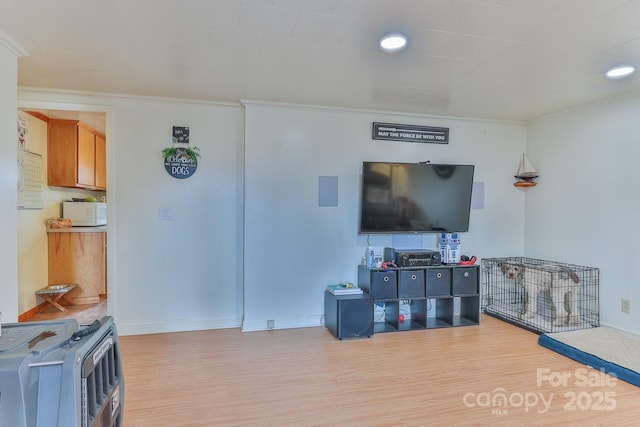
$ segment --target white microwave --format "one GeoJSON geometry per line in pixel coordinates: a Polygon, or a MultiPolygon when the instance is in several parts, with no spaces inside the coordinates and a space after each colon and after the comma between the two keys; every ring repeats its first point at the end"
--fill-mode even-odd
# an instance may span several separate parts
{"type": "Polygon", "coordinates": [[[63,202],[63,218],[71,220],[73,226],[97,226],[106,225],[107,221],[107,203],[91,202],[63,202]]]}

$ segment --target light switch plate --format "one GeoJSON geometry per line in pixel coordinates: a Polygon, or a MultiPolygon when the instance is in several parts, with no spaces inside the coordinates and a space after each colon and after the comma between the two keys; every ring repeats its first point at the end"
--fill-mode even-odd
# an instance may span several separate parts
{"type": "Polygon", "coordinates": [[[171,220],[173,219],[173,215],[172,208],[170,207],[161,207],[159,210],[159,218],[162,220],[171,220]]]}

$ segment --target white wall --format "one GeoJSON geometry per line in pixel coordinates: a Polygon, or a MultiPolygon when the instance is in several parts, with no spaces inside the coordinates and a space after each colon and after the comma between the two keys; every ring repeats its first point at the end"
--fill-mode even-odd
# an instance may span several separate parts
{"type": "Polygon", "coordinates": [[[541,174],[537,188],[528,190],[526,206],[525,253],[531,257],[556,260],[600,268],[600,306],[602,323],[640,334],[640,288],[635,270],[636,263],[640,256],[640,249],[637,244],[640,239],[637,217],[640,210],[640,200],[638,186],[638,160],[640,156],[640,97],[595,105],[536,121],[529,125],[527,151],[530,159],[541,174]],[[631,314],[625,314],[620,311],[622,297],[631,300],[631,314]]]}
{"type": "Polygon", "coordinates": [[[114,315],[121,334],[149,333],[240,326],[242,313],[242,178],[243,112],[242,107],[172,100],[84,95],[47,91],[20,90],[19,107],[96,111],[103,111],[107,113],[108,213],[108,311],[114,315]],[[171,133],[173,125],[190,126],[191,146],[199,146],[202,155],[195,175],[183,180],[173,178],[165,171],[160,151],[171,144],[171,133]],[[161,220],[159,214],[161,208],[170,208],[173,220],[161,220]]]}
{"type": "MultiPolygon", "coordinates": [[[[323,290],[328,283],[356,279],[357,266],[367,244],[365,236],[357,236],[357,220],[362,160],[424,161],[476,164],[475,179],[485,185],[484,209],[472,211],[470,232],[463,235],[463,252],[485,257],[519,255],[524,251],[524,193],[512,187],[512,176],[525,146],[525,125],[395,114],[247,103],[245,112],[239,107],[173,100],[116,97],[45,91],[20,90],[19,107],[106,111],[109,203],[108,246],[109,311],[115,316],[121,334],[132,334],[240,326],[244,314],[243,330],[267,329],[267,320],[274,320],[276,328],[320,325],[323,309],[323,290]],[[191,126],[192,145],[200,146],[202,154],[196,174],[187,180],[178,180],[166,174],[159,151],[169,144],[172,125],[191,126]],[[370,138],[373,121],[444,126],[451,128],[451,142],[445,145],[374,141],[370,138]],[[339,177],[339,207],[318,208],[318,177],[322,175],[339,177]],[[160,208],[171,208],[174,220],[166,221],[159,218],[160,208]]],[[[377,252],[393,244],[392,236],[371,236],[371,241],[377,252]]],[[[422,237],[420,247],[436,248],[433,234],[422,237]]]]}
{"type": "Polygon", "coordinates": [[[119,101],[115,107],[115,160],[113,164],[115,179],[115,259],[117,263],[117,308],[116,315],[124,332],[145,332],[213,328],[239,326],[242,312],[241,241],[242,212],[238,210],[238,200],[243,192],[237,181],[238,170],[241,166],[237,149],[243,140],[243,117],[241,108],[173,102],[135,101],[119,101]],[[190,145],[200,147],[201,155],[195,175],[185,180],[173,178],[165,171],[160,151],[170,145],[172,125],[190,126],[190,145]],[[160,208],[171,208],[173,220],[159,220],[160,208]]]}
{"type": "MultiPolygon", "coordinates": [[[[18,304],[19,315],[35,307],[35,290],[47,285],[47,246],[45,225],[42,216],[43,210],[37,209],[18,210],[17,215],[18,247],[18,289],[19,293],[18,304]]],[[[27,121],[29,130],[27,150],[42,155],[45,150],[47,129],[46,123],[41,120],[34,118],[23,112],[18,112],[19,117],[27,121]]]]}
{"type": "MultiPolygon", "coordinates": [[[[245,108],[183,101],[84,95],[22,90],[18,99],[21,107],[64,109],[84,108],[107,112],[109,211],[109,306],[123,334],[240,326],[247,330],[266,329],[267,320],[274,320],[276,328],[319,325],[322,318],[322,292],[328,283],[356,280],[356,267],[366,247],[366,237],[357,235],[357,210],[362,160],[433,161],[476,164],[476,180],[485,184],[484,210],[472,210],[470,232],[463,236],[463,252],[488,257],[523,255],[600,267],[602,322],[638,333],[638,287],[625,265],[638,257],[636,219],[639,204],[634,173],[640,147],[639,98],[612,102],[540,120],[528,125],[345,110],[299,107],[248,102],[245,108]],[[160,150],[168,145],[172,125],[190,125],[194,144],[203,149],[197,174],[185,181],[171,178],[161,165],[160,150]],[[444,145],[373,141],[370,136],[373,121],[450,127],[450,144],[444,145]],[[513,176],[524,148],[541,175],[538,187],[525,190],[513,188],[513,176]],[[318,176],[323,175],[339,177],[339,205],[335,208],[317,207],[318,176]],[[158,211],[165,206],[173,209],[173,221],[160,221],[158,211]],[[631,315],[620,314],[620,298],[631,299],[631,315]]],[[[0,49],[0,69],[11,78],[0,80],[0,116],[4,137],[0,143],[0,222],[16,224],[15,167],[15,59],[0,49]]],[[[0,242],[0,262],[3,269],[0,304],[5,322],[17,317],[16,234],[8,228],[0,242]]],[[[377,252],[392,244],[391,236],[374,236],[370,239],[377,252]]],[[[434,237],[427,235],[421,241],[424,247],[435,247],[434,237]]]]}
{"type": "MultiPolygon", "coordinates": [[[[512,187],[513,177],[525,145],[526,129],[523,125],[395,114],[312,108],[247,102],[245,106],[245,273],[243,330],[265,330],[268,320],[274,320],[276,328],[320,325],[323,309],[323,293],[327,284],[345,281],[357,282],[357,266],[367,246],[366,237],[357,234],[360,179],[363,160],[411,162],[425,161],[476,164],[475,180],[485,184],[485,209],[472,211],[469,232],[462,236],[463,253],[476,254],[486,257],[521,255],[524,249],[524,193],[512,187]],[[446,145],[380,141],[370,139],[374,121],[450,127],[450,143],[446,145]],[[318,176],[338,176],[338,207],[318,207],[318,176]]],[[[386,246],[393,246],[391,235],[376,235],[370,237],[377,254],[386,246]]],[[[434,235],[424,235],[421,247],[436,249],[434,235]]]]}
{"type": "Polygon", "coordinates": [[[0,271],[2,271],[2,277],[0,281],[0,310],[2,314],[2,322],[16,322],[18,314],[18,282],[17,273],[18,269],[17,248],[16,214],[17,206],[17,110],[16,96],[17,92],[17,55],[0,43],[0,108],[0,224],[2,224],[2,237],[0,241],[0,271]]]}

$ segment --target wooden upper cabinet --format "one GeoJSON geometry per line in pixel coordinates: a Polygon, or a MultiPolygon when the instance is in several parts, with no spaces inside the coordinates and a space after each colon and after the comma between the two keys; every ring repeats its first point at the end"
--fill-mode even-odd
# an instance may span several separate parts
{"type": "Polygon", "coordinates": [[[95,135],[88,130],[82,127],[78,127],[77,134],[77,182],[78,186],[95,187],[95,135]]]}
{"type": "Polygon", "coordinates": [[[47,175],[48,185],[54,186],[106,190],[106,141],[103,135],[82,122],[74,120],[61,120],[53,119],[48,122],[48,131],[47,156],[48,160],[47,175]]]}
{"type": "Polygon", "coordinates": [[[105,138],[100,135],[96,134],[95,141],[95,184],[97,188],[104,189],[106,190],[106,142],[105,138]]]}

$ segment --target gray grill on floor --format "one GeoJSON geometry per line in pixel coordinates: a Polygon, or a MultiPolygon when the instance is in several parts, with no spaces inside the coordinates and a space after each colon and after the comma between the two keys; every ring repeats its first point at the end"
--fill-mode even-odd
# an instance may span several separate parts
{"type": "Polygon", "coordinates": [[[12,324],[3,325],[0,340],[0,426],[25,427],[76,427],[119,427],[123,425],[124,381],[117,330],[112,317],[108,316],[82,330],[74,319],[66,320],[12,324]]]}

